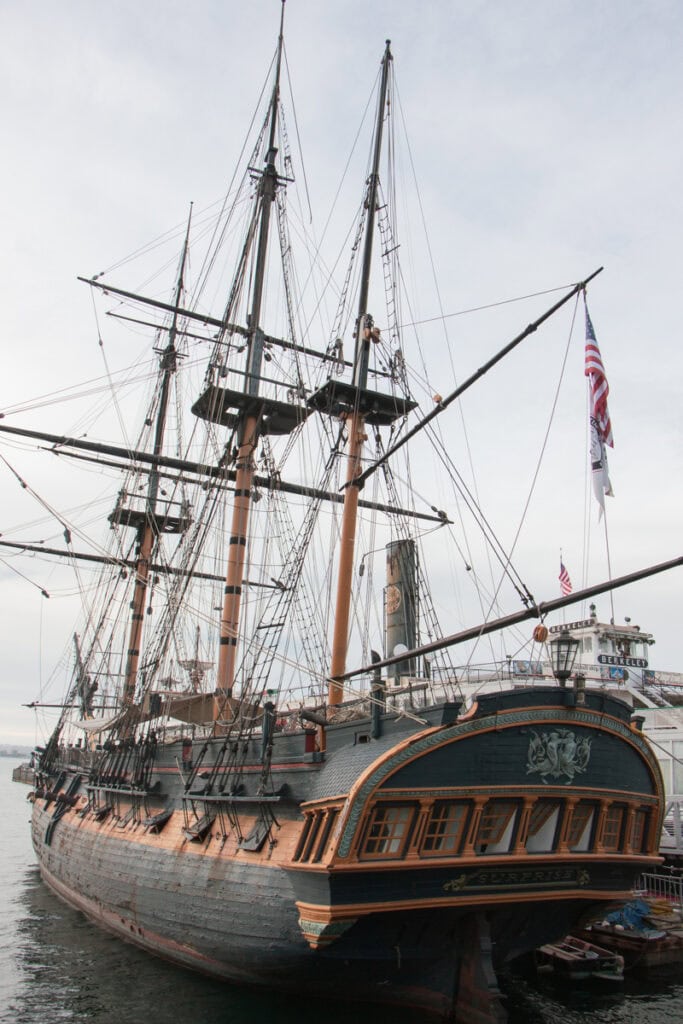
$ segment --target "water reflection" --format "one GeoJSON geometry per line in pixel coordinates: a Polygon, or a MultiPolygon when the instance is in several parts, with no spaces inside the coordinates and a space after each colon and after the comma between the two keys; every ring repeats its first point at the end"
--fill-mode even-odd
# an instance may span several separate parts
{"type": "Polygon", "coordinates": [[[505,977],[502,981],[505,992],[510,1024],[617,1024],[662,1024],[682,1019],[683,987],[680,983],[680,965],[669,965],[656,970],[626,972],[623,984],[587,982],[581,984],[556,981],[546,975],[525,974],[505,977]]]}

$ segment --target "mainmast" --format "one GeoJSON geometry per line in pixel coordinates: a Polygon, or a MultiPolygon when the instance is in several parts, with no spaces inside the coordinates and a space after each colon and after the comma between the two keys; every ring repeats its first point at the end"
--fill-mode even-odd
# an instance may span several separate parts
{"type": "MultiPolygon", "coordinates": [[[[363,444],[366,439],[365,431],[366,419],[364,401],[354,400],[351,408],[340,413],[347,423],[348,443],[345,497],[342,518],[336,608],[330,672],[331,680],[328,697],[329,705],[337,705],[343,698],[343,685],[338,679],[345,673],[349,626],[357,513],[360,489],[353,481],[360,475],[363,444]]],[[[368,182],[366,227],[357,321],[353,377],[353,384],[359,399],[367,389],[370,347],[376,334],[372,318],[367,309],[379,179],[379,171],[390,62],[392,58],[388,39],[383,60],[375,133],[372,169],[368,182]]]]}
{"type": "MultiPolygon", "coordinates": [[[[278,125],[283,38],[284,4],[281,15],[274,83],[270,102],[268,135],[264,166],[258,183],[254,224],[258,225],[253,282],[247,319],[247,350],[242,391],[210,384],[194,405],[193,413],[220,425],[233,427],[236,433],[235,486],[224,597],[220,625],[220,645],[216,683],[215,720],[230,716],[225,707],[233,692],[235,682],[242,588],[255,472],[254,452],[261,437],[270,434],[288,434],[307,417],[307,409],[260,394],[261,371],[267,337],[261,327],[262,309],[272,206],[279,188],[283,182],[276,169],[276,134],[278,125]]],[[[246,267],[246,257],[241,264],[246,267]]]]}
{"type": "MultiPolygon", "coordinates": [[[[220,696],[230,697],[234,686],[237,646],[243,575],[255,464],[253,456],[259,437],[259,412],[246,410],[240,418],[238,430],[235,491],[221,625],[217,686],[220,696]]],[[[279,182],[275,162],[277,151],[275,147],[283,34],[282,30],[283,6],[278,44],[276,75],[271,101],[269,139],[259,188],[260,218],[259,234],[251,304],[247,325],[249,330],[244,391],[249,396],[258,396],[264,345],[264,334],[260,325],[271,210],[279,182]]]]}
{"type": "MultiPolygon", "coordinates": [[[[137,529],[135,565],[135,580],[123,692],[123,707],[129,709],[134,702],[144,619],[144,612],[155,539],[161,529],[166,533],[178,533],[184,530],[187,521],[182,517],[159,515],[157,507],[159,488],[159,467],[153,462],[149,476],[144,509],[124,508],[119,504],[110,518],[112,524],[131,526],[137,529]]],[[[160,354],[160,371],[161,377],[152,451],[153,456],[158,457],[162,454],[171,383],[177,367],[177,351],[175,343],[178,329],[178,312],[182,295],[184,272],[188,250],[191,215],[190,211],[175,292],[175,306],[167,344],[160,354]]],[[[132,722],[124,725],[124,731],[132,731],[132,722]]]]}

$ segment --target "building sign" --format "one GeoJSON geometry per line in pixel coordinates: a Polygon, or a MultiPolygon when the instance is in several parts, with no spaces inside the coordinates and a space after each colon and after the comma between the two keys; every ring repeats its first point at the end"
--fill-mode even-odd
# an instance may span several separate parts
{"type": "Polygon", "coordinates": [[[587,620],[582,620],[559,625],[554,625],[549,628],[549,633],[554,633],[561,632],[565,630],[571,630],[591,627],[596,625],[595,621],[591,619],[587,620]]]}
{"type": "Polygon", "coordinates": [[[625,657],[614,655],[604,655],[602,654],[597,656],[597,660],[600,664],[624,666],[639,668],[647,668],[648,662],[645,658],[625,657]]]}

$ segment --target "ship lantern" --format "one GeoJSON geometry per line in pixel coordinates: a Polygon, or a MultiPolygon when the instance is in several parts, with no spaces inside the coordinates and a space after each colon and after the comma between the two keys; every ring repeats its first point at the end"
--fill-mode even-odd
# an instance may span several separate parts
{"type": "Polygon", "coordinates": [[[538,643],[543,643],[547,640],[548,634],[548,629],[545,625],[539,624],[534,628],[533,633],[533,640],[538,643]]]}
{"type": "Polygon", "coordinates": [[[553,674],[561,686],[565,686],[567,680],[571,674],[579,647],[579,640],[570,634],[568,630],[564,629],[551,642],[553,674]]]}

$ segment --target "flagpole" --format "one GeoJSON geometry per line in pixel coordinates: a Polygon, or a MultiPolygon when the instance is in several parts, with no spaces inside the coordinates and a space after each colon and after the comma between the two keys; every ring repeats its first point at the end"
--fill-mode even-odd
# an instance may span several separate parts
{"type": "MultiPolygon", "coordinates": [[[[607,560],[608,581],[612,581],[612,575],[611,558],[608,533],[606,508],[603,513],[604,527],[605,544],[607,560]]],[[[611,613],[611,623],[614,624],[615,618],[613,589],[609,589],[609,594],[611,613]]]]}
{"type": "MultiPolygon", "coordinates": [[[[605,501],[605,495],[613,495],[607,460],[606,446],[615,447],[607,401],[609,393],[609,386],[592,322],[588,310],[585,287],[583,291],[586,327],[585,374],[588,379],[589,409],[589,442],[592,466],[593,489],[600,507],[599,519],[604,518],[604,530],[608,575],[608,582],[613,579],[612,572],[605,501]]],[[[612,624],[615,618],[613,592],[611,588],[609,592],[612,624]]]]}
{"type": "MultiPolygon", "coordinates": [[[[571,579],[563,561],[563,556],[562,549],[560,549],[560,572],[558,577],[560,585],[561,594],[565,597],[571,593],[573,589],[571,579]]],[[[564,618],[564,611],[563,613],[563,620],[564,618]]]]}
{"type": "MultiPolygon", "coordinates": [[[[559,549],[560,557],[560,575],[558,576],[558,580],[561,580],[562,573],[563,567],[563,553],[562,548],[559,549]]],[[[562,610],[562,624],[564,625],[566,622],[566,610],[564,607],[562,610]]],[[[561,595],[563,592],[562,587],[560,583],[560,589],[561,595]]]]}

